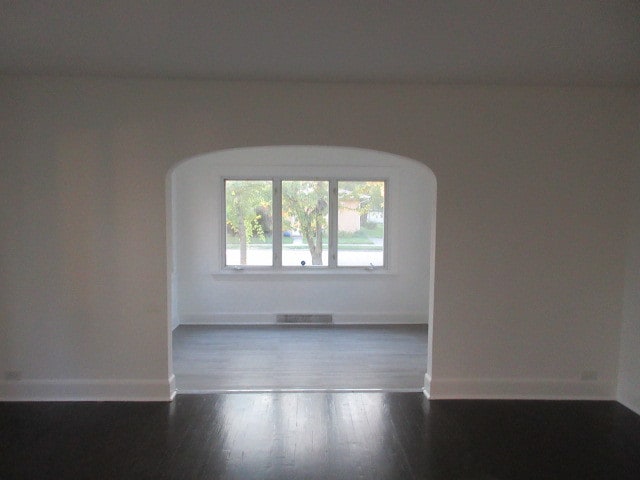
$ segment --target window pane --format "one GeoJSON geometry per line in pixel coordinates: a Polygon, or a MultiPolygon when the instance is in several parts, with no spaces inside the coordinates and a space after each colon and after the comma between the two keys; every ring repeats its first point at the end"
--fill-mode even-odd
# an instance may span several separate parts
{"type": "Polygon", "coordinates": [[[283,233],[282,266],[296,266],[307,265],[324,266],[328,265],[328,223],[329,201],[329,181],[282,181],[282,229],[283,233]]]}
{"type": "Polygon", "coordinates": [[[273,253],[272,230],[273,225],[272,198],[272,182],[260,180],[225,180],[226,239],[226,248],[225,263],[230,266],[249,265],[264,265],[271,266],[273,262],[273,253]]]}
{"type": "Polygon", "coordinates": [[[338,181],[338,225],[337,266],[384,266],[384,237],[385,233],[384,218],[384,201],[385,181],[338,181]]]}

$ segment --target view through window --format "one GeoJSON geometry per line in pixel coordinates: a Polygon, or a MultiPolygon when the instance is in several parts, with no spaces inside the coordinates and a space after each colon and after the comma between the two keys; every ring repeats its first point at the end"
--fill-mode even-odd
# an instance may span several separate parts
{"type": "Polygon", "coordinates": [[[225,243],[224,262],[225,266],[244,267],[365,267],[372,268],[385,266],[385,181],[321,179],[315,180],[278,179],[274,180],[229,180],[225,181],[225,243]]]}

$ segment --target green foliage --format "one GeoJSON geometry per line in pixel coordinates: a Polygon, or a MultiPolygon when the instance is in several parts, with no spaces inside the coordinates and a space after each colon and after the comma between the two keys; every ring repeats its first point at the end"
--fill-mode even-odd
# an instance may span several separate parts
{"type": "Polygon", "coordinates": [[[323,235],[326,231],[328,224],[328,189],[329,185],[327,181],[282,181],[282,207],[283,211],[282,218],[283,230],[298,230],[306,240],[312,259],[312,265],[322,265],[323,235]]]}
{"type": "MultiPolygon", "coordinates": [[[[247,244],[267,244],[271,242],[272,214],[272,182],[265,180],[226,180],[225,185],[225,199],[227,234],[227,244],[240,244],[240,264],[246,264],[247,244]]],[[[312,256],[312,265],[322,265],[322,252],[327,238],[329,202],[329,181],[282,181],[282,230],[300,231],[312,256]]],[[[339,202],[348,202],[361,218],[361,230],[353,233],[339,232],[339,243],[358,245],[372,244],[371,239],[382,238],[384,226],[371,222],[366,222],[366,215],[370,212],[384,212],[384,181],[339,181],[338,186],[338,194],[339,202]]],[[[284,237],[282,243],[290,243],[292,238],[284,237]]]]}
{"type": "Polygon", "coordinates": [[[357,210],[360,215],[363,216],[372,211],[384,211],[384,182],[380,181],[340,181],[338,184],[338,196],[340,202],[357,200],[359,205],[357,210]]]}
{"type": "Polygon", "coordinates": [[[253,238],[265,241],[265,222],[264,215],[271,210],[272,194],[272,182],[268,181],[227,180],[225,184],[225,194],[226,224],[231,232],[238,237],[241,251],[241,263],[246,265],[246,246],[253,238]]]}

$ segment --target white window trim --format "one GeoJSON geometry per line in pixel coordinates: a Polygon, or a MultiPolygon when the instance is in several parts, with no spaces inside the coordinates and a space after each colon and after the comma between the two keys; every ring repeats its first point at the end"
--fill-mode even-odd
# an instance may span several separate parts
{"type": "Polygon", "coordinates": [[[340,176],[341,177],[317,176],[272,177],[262,176],[221,176],[220,180],[221,184],[221,206],[220,265],[220,271],[213,274],[214,276],[243,275],[270,275],[277,276],[286,275],[319,276],[324,278],[331,275],[341,276],[345,274],[382,275],[388,275],[396,273],[389,266],[389,186],[390,182],[389,178],[340,176]],[[329,218],[328,265],[324,266],[307,265],[303,266],[282,266],[282,215],[274,212],[282,212],[282,205],[281,186],[283,181],[329,181],[329,218]],[[244,265],[238,266],[226,265],[226,184],[227,180],[272,181],[272,197],[273,239],[272,248],[273,258],[272,265],[244,265]],[[338,244],[337,240],[338,230],[338,184],[342,181],[384,182],[384,211],[383,266],[337,266],[338,244]]]}

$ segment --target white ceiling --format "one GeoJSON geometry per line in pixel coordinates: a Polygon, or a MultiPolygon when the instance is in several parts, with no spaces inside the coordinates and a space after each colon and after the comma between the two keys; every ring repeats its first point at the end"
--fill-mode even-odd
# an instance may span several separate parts
{"type": "Polygon", "coordinates": [[[228,79],[276,79],[322,81],[422,81],[440,83],[603,85],[640,85],[640,0],[359,0],[60,0],[56,1],[0,0],[0,72],[45,74],[228,79]]]}

